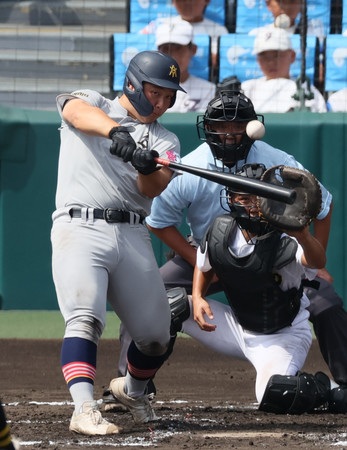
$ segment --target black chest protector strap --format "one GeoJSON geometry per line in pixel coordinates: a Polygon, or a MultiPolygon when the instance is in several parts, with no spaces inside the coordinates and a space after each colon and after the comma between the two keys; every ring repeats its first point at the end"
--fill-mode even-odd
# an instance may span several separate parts
{"type": "Polygon", "coordinates": [[[240,258],[233,254],[228,245],[229,236],[236,225],[230,215],[218,216],[209,229],[205,239],[208,241],[208,253],[210,262],[223,286],[225,293],[232,308],[241,325],[246,329],[257,332],[269,334],[290,325],[299,311],[302,292],[302,286],[298,289],[293,288],[283,292],[280,288],[280,275],[275,272],[294,260],[297,249],[297,243],[292,239],[288,237],[281,238],[278,232],[271,233],[267,238],[258,241],[254,246],[254,250],[250,255],[240,258]]]}

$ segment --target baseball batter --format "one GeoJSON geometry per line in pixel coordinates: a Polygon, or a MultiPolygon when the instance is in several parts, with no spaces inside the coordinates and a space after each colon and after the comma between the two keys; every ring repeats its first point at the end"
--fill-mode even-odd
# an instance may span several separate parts
{"type": "Polygon", "coordinates": [[[177,90],[181,90],[179,67],[174,59],[159,52],[141,52],[132,59],[126,72],[123,93],[120,98],[110,100],[91,90],[82,90],[57,96],[57,104],[62,121],[56,204],[51,235],[53,251],[53,275],[59,304],[66,326],[61,355],[62,370],[76,408],[70,423],[70,430],[83,434],[98,435],[118,433],[120,428],[102,418],[93,396],[98,342],[105,325],[107,300],[134,338],[127,355],[128,369],[126,377],[113,380],[110,387],[130,410],[136,422],[146,422],[158,419],[144,394],[148,381],[164,361],[169,342],[170,313],[163,282],[158,269],[148,232],[143,222],[150,211],[152,199],[165,188],[173,176],[173,172],[166,168],[157,168],[153,157],[159,155],[174,160],[179,159],[180,147],[177,137],[159,124],[156,120],[174,104],[177,90]]]}
{"type": "MultiPolygon", "coordinates": [[[[190,318],[182,323],[182,331],[215,350],[230,356],[249,360],[256,369],[256,397],[262,410],[279,413],[301,413],[309,411],[327,401],[330,388],[329,378],[320,372],[315,376],[299,373],[305,361],[312,339],[311,329],[308,320],[309,314],[306,308],[309,302],[301,287],[303,278],[312,279],[316,276],[316,269],[324,267],[326,260],[324,247],[310,233],[308,225],[300,231],[295,231],[286,234],[276,231],[262,219],[259,213],[256,196],[233,191],[227,188],[227,200],[231,213],[217,217],[205,233],[197,252],[197,260],[194,275],[190,318]],[[215,273],[220,281],[231,306],[203,298],[215,273]],[[301,390],[295,394],[299,385],[301,390]]],[[[242,176],[259,178],[266,167],[258,164],[245,164],[240,172],[242,176]]]]}

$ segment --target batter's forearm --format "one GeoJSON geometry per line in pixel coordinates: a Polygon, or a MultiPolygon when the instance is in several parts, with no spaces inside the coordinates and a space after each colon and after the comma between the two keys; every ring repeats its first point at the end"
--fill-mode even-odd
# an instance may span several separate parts
{"type": "Polygon", "coordinates": [[[119,126],[119,124],[113,120],[103,111],[99,108],[95,107],[80,99],[77,98],[68,100],[64,107],[62,115],[65,121],[80,131],[90,136],[96,136],[108,138],[110,130],[114,127],[119,126]]]}

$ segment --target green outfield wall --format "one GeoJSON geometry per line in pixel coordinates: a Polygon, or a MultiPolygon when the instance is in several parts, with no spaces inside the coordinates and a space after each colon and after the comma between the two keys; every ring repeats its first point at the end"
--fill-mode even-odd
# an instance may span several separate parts
{"type": "MultiPolygon", "coordinates": [[[[51,250],[50,239],[51,215],[54,209],[54,203],[59,147],[59,133],[60,119],[58,113],[4,108],[0,106],[0,161],[1,165],[0,182],[0,292],[2,309],[41,309],[54,310],[58,308],[51,273],[51,250]]],[[[331,234],[328,251],[328,269],[334,277],[336,290],[347,300],[347,287],[345,282],[346,264],[346,183],[347,163],[346,159],[347,143],[347,114],[337,113],[315,114],[304,112],[294,112],[286,114],[265,114],[266,133],[265,141],[294,155],[304,166],[315,174],[332,193],[334,198],[334,210],[331,234]]],[[[197,137],[196,126],[196,113],[168,114],[161,119],[162,123],[180,137],[183,155],[194,149],[200,142],[197,137]]],[[[167,249],[153,236],[153,244],[159,265],[164,262],[167,249]]],[[[182,232],[188,230],[183,223],[182,232]]]]}

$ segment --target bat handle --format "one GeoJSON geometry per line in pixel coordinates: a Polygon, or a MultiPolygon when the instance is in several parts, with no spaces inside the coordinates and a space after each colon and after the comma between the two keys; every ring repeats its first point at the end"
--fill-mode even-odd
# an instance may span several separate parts
{"type": "Polygon", "coordinates": [[[164,166],[168,166],[170,165],[170,161],[159,157],[155,157],[154,160],[156,163],[164,166]]]}

